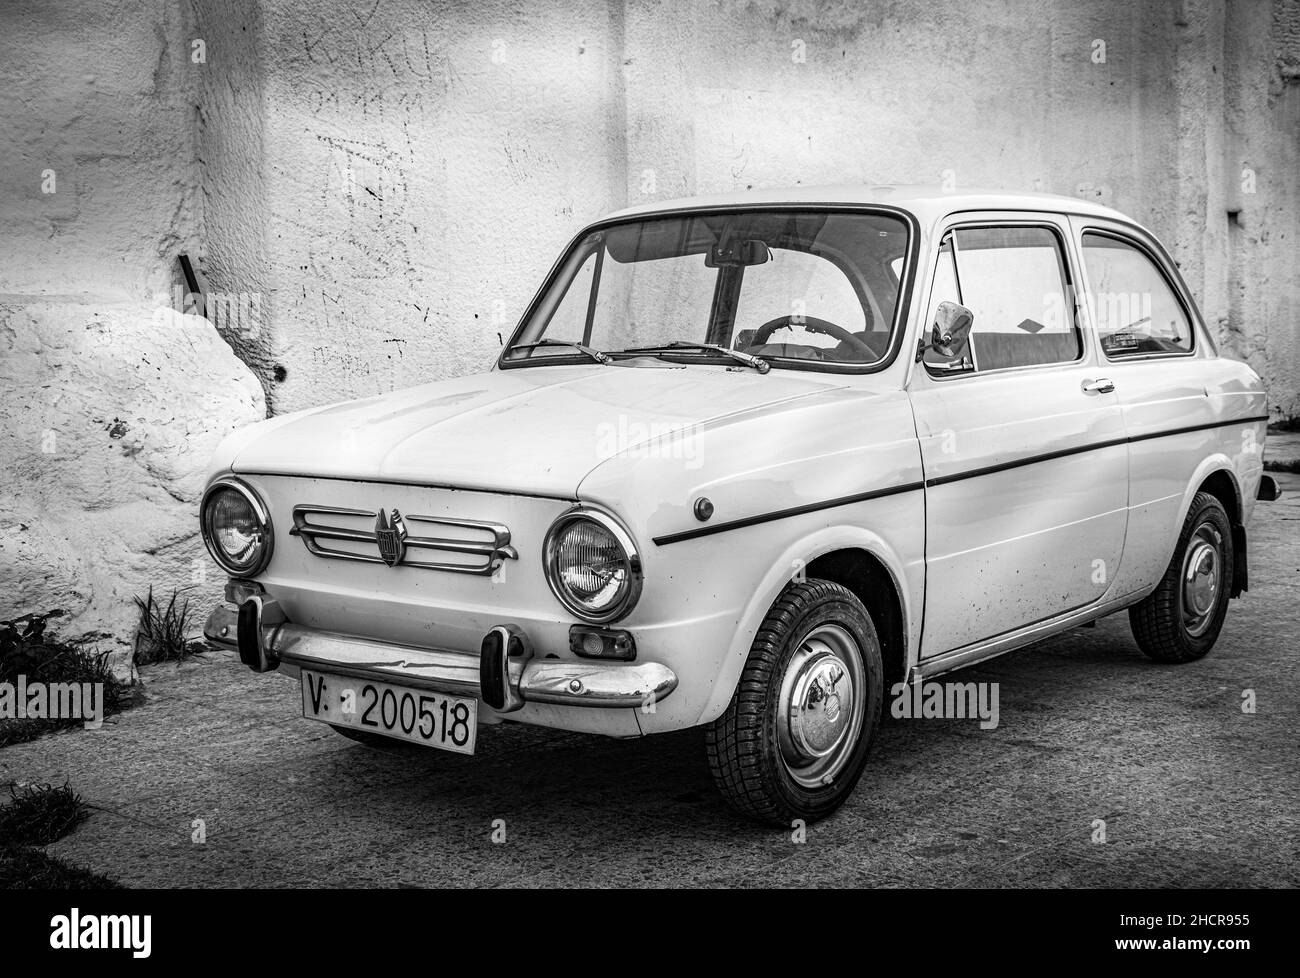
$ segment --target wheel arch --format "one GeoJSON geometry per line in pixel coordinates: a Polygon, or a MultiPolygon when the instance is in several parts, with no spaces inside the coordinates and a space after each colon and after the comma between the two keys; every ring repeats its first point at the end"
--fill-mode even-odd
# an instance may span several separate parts
{"type": "Polygon", "coordinates": [[[857,526],[830,526],[794,542],[773,562],[745,608],[711,694],[697,722],[709,723],[724,712],[734,693],[759,626],[788,583],[801,573],[806,577],[828,579],[845,586],[863,601],[879,633],[891,628],[890,635],[880,634],[887,685],[904,679],[914,656],[913,639],[918,623],[913,620],[920,601],[914,601],[907,582],[906,565],[899,554],[879,535],[857,526]],[[879,608],[887,622],[876,616],[879,608]]]}
{"type": "Polygon", "coordinates": [[[897,584],[885,563],[868,550],[858,547],[850,547],[826,552],[810,561],[806,568],[806,577],[828,580],[840,584],[855,594],[867,609],[877,630],[883,660],[886,690],[906,678],[908,666],[907,632],[901,595],[897,584]]]}
{"type": "Polygon", "coordinates": [[[1208,458],[1197,470],[1186,491],[1176,535],[1166,570],[1154,588],[1128,610],[1134,639],[1143,653],[1157,662],[1182,663],[1201,658],[1213,647],[1227,611],[1227,599],[1238,597],[1246,588],[1246,541],[1243,520],[1243,498],[1237,476],[1225,459],[1218,465],[1208,458]],[[1228,588],[1213,591],[1213,618],[1205,620],[1211,609],[1202,612],[1193,607],[1197,630],[1192,632],[1187,613],[1189,553],[1187,549],[1208,505],[1207,497],[1220,503],[1229,528],[1232,559],[1230,567],[1231,583],[1228,588]],[[1195,512],[1198,523],[1189,522],[1199,496],[1202,508],[1195,512]]]}
{"type": "Polygon", "coordinates": [[[1197,492],[1205,492],[1218,498],[1227,512],[1234,526],[1243,522],[1242,493],[1234,472],[1229,468],[1218,468],[1208,473],[1193,490],[1185,502],[1183,513],[1185,519],[1192,500],[1197,492]]]}
{"type": "MultiPolygon", "coordinates": [[[[1233,462],[1225,453],[1215,453],[1206,457],[1195,470],[1187,485],[1178,513],[1175,531],[1161,562],[1162,567],[1172,560],[1180,533],[1190,511],[1196,495],[1200,492],[1206,492],[1218,499],[1228,513],[1233,539],[1233,584],[1229,595],[1235,598],[1247,589],[1247,543],[1244,522],[1248,511],[1241,487],[1241,482],[1233,462]]],[[[1149,594],[1158,582],[1144,592],[1149,594]]]]}
{"type": "Polygon", "coordinates": [[[1183,516],[1179,524],[1180,528],[1197,493],[1204,492],[1217,498],[1227,512],[1232,532],[1233,556],[1233,582],[1228,596],[1235,599],[1248,589],[1247,538],[1245,528],[1245,506],[1241,488],[1235,472],[1230,465],[1213,469],[1203,475],[1184,501],[1183,516]]]}

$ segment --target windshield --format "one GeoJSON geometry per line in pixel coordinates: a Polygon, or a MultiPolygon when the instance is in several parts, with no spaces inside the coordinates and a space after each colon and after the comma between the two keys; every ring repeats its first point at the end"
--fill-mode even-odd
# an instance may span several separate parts
{"type": "Polygon", "coordinates": [[[908,226],[898,217],[877,213],[817,210],[759,210],[748,212],[694,213],[632,221],[592,232],[576,244],[502,358],[508,364],[585,360],[618,361],[639,356],[662,356],[681,361],[700,359],[734,364],[759,357],[761,366],[869,365],[882,360],[889,348],[908,237],[908,226]]]}

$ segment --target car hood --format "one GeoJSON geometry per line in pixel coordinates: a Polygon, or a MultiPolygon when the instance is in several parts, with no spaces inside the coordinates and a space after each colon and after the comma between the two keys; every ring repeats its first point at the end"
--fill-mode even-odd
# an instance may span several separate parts
{"type": "Polygon", "coordinates": [[[709,365],[627,367],[591,365],[503,370],[426,385],[282,416],[240,430],[217,451],[216,466],[247,474],[288,475],[425,484],[575,498],[581,479],[604,461],[672,432],[715,428],[843,388],[842,379],[830,374],[773,370],[767,373],[709,365]]]}

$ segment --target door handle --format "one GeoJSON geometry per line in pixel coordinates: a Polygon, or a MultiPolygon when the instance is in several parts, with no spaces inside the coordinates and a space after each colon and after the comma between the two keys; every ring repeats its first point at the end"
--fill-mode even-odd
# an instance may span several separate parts
{"type": "Polygon", "coordinates": [[[1115,391],[1115,386],[1113,382],[1105,378],[1099,378],[1095,380],[1084,380],[1081,386],[1082,391],[1086,393],[1109,393],[1115,391]]]}

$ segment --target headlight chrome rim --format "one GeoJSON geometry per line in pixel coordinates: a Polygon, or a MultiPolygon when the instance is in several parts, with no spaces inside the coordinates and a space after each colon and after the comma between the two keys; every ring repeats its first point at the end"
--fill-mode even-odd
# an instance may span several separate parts
{"type": "Polygon", "coordinates": [[[209,554],[222,570],[233,577],[242,578],[254,577],[265,569],[272,555],[274,543],[274,533],[269,511],[257,493],[248,484],[233,476],[222,476],[212,481],[205,490],[200,503],[200,516],[201,534],[209,554]],[[242,567],[233,563],[215,540],[210,521],[209,506],[216,494],[224,490],[233,490],[242,496],[250,506],[263,534],[263,543],[254,562],[242,567]]]}
{"type": "Polygon", "coordinates": [[[624,617],[636,606],[642,587],[643,577],[640,553],[631,535],[619,520],[604,510],[588,505],[578,505],[559,516],[547,531],[543,549],[544,576],[553,594],[566,609],[584,621],[593,624],[608,624],[624,617]],[[594,612],[573,598],[561,584],[558,563],[559,542],[564,531],[573,524],[583,520],[595,523],[609,533],[623,550],[628,571],[627,584],[619,598],[602,612],[594,612]]]}

